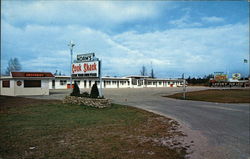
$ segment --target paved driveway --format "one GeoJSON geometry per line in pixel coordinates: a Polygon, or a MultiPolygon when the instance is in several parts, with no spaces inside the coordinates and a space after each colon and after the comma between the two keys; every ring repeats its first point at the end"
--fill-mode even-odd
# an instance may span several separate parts
{"type": "MultiPolygon", "coordinates": [[[[168,88],[158,89],[154,88],[148,89],[132,89],[128,91],[126,90],[106,90],[105,93],[107,97],[113,97],[114,101],[117,103],[129,105],[156,112],[173,118],[182,123],[183,127],[188,134],[191,140],[195,140],[195,152],[191,158],[209,158],[213,159],[217,158],[222,159],[246,159],[250,157],[249,152],[249,104],[222,104],[206,102],[192,101],[178,100],[167,98],[161,96],[168,94],[172,94],[183,90],[180,88],[168,88]]],[[[192,87],[187,90],[192,91],[205,89],[201,87],[192,87]]]]}
{"type": "MultiPolygon", "coordinates": [[[[161,96],[183,91],[182,88],[153,88],[133,89],[130,88],[126,89],[105,89],[104,92],[105,97],[112,98],[115,103],[117,103],[129,105],[155,112],[173,118],[182,124],[182,128],[188,135],[187,142],[194,141],[194,147],[193,145],[194,152],[191,157],[197,159],[248,159],[249,155],[249,129],[249,104],[222,104],[205,102],[193,101],[178,100],[167,98],[161,96]]],[[[61,99],[68,92],[55,90],[49,98],[61,99]]],[[[203,87],[189,87],[188,91],[207,89],[203,87]]]]}

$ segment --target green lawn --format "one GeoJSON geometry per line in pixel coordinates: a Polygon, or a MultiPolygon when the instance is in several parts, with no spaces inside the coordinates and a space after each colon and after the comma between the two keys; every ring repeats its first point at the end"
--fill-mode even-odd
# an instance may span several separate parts
{"type": "Polygon", "coordinates": [[[0,102],[5,103],[1,106],[0,117],[0,121],[1,125],[0,130],[0,158],[76,158],[97,159],[101,158],[105,159],[120,158],[141,158],[146,159],[157,158],[182,159],[186,154],[186,148],[176,141],[168,140],[184,135],[178,129],[178,123],[170,119],[141,110],[126,106],[114,105],[110,108],[100,109],[83,106],[69,105],[63,104],[59,101],[40,101],[11,97],[6,97],[0,96],[0,102]],[[177,147],[173,147],[170,145],[176,145],[177,147]],[[164,146],[163,141],[167,143],[164,146]]]}
{"type": "MultiPolygon", "coordinates": [[[[250,89],[213,89],[209,90],[204,90],[200,91],[188,92],[186,94],[186,99],[189,100],[206,101],[210,102],[229,103],[250,103],[250,89]]],[[[183,99],[183,95],[182,93],[178,93],[176,94],[165,97],[167,97],[179,99],[183,99]]]]}

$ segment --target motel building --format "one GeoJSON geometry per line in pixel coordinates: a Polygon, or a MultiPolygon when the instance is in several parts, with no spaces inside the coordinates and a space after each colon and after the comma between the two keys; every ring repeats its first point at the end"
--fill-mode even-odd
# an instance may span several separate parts
{"type": "MultiPolygon", "coordinates": [[[[179,87],[183,85],[183,79],[163,79],[151,78],[147,76],[128,76],[126,77],[102,77],[102,88],[136,88],[157,87],[179,87]]],[[[70,76],[55,76],[55,78],[50,81],[50,89],[66,89],[70,88],[70,76]]],[[[100,82],[99,78],[95,78],[79,77],[75,76],[72,80],[72,85],[76,82],[80,89],[89,88],[91,88],[94,83],[97,82],[97,86],[100,87],[100,82]]]]}
{"type": "MultiPolygon", "coordinates": [[[[0,76],[0,95],[16,96],[35,95],[49,95],[49,89],[70,89],[70,76],[56,76],[49,72],[11,72],[10,76],[0,76]]],[[[151,78],[147,76],[139,76],[133,75],[135,76],[119,77],[102,77],[102,88],[137,88],[158,87],[181,87],[183,84],[183,79],[151,78]]],[[[72,75],[72,84],[77,83],[80,89],[87,89],[91,88],[96,81],[99,88],[100,86],[100,78],[72,75]]]]}

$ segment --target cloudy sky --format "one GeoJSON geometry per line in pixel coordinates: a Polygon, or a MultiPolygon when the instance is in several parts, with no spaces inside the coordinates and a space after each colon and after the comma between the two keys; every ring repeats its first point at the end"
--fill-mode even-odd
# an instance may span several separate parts
{"type": "Polygon", "coordinates": [[[9,59],[15,57],[19,59],[22,65],[23,71],[47,71],[54,72],[57,70],[65,74],[69,74],[70,61],[70,51],[67,45],[71,39],[76,44],[74,48],[74,59],[77,54],[95,52],[96,56],[102,59],[103,63],[103,75],[116,76],[123,76],[140,74],[140,70],[143,65],[147,67],[148,75],[151,68],[151,63],[157,77],[180,77],[183,72],[188,76],[204,77],[203,76],[211,73],[220,71],[232,73],[238,72],[246,75],[248,72],[248,64],[243,63],[243,59],[249,59],[249,7],[247,1],[209,2],[191,1],[193,2],[177,1],[131,1],[127,2],[123,1],[58,1],[54,0],[42,1],[18,1],[2,0],[1,9],[1,64],[2,72],[5,71],[9,59]]]}

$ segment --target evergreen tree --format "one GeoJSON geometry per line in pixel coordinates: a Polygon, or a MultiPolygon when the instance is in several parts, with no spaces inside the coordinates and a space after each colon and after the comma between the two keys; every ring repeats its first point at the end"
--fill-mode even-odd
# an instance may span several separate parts
{"type": "Polygon", "coordinates": [[[94,98],[98,98],[99,97],[99,93],[96,81],[95,84],[92,86],[91,91],[90,97],[94,98]]]}
{"type": "Polygon", "coordinates": [[[56,70],[56,73],[55,71],[54,75],[58,75],[58,70],[56,70]]]}
{"type": "Polygon", "coordinates": [[[74,96],[80,96],[80,90],[76,82],[74,82],[74,87],[72,93],[69,95],[74,96]]]}

